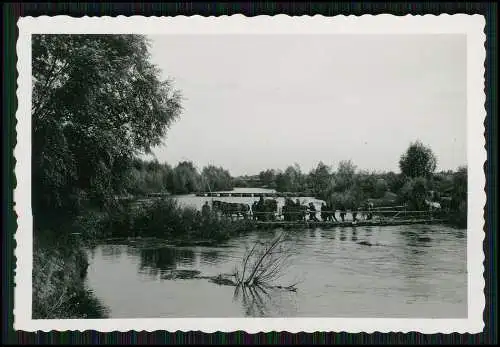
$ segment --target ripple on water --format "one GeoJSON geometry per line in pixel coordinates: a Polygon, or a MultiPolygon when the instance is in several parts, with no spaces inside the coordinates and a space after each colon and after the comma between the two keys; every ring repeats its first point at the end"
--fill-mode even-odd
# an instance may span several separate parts
{"type": "Polygon", "coordinates": [[[233,289],[212,284],[195,276],[215,276],[221,273],[228,273],[241,262],[246,248],[259,238],[269,239],[275,234],[261,231],[249,233],[226,243],[224,247],[204,246],[182,247],[154,247],[154,242],[145,247],[138,244],[128,245],[112,244],[100,245],[93,249],[88,274],[88,284],[104,305],[110,308],[112,318],[162,317],[173,316],[208,317],[283,316],[348,317],[365,316],[382,317],[389,316],[422,318],[429,317],[458,318],[467,311],[466,239],[457,237],[459,233],[444,226],[429,226],[425,228],[407,226],[403,227],[358,227],[354,230],[338,229],[294,231],[290,237],[294,252],[281,280],[285,285],[299,278],[298,291],[294,294],[271,291],[257,294],[241,293],[235,298],[233,289]],[[372,245],[359,245],[364,241],[372,245]],[[260,304],[251,304],[260,300],[260,304]]]}

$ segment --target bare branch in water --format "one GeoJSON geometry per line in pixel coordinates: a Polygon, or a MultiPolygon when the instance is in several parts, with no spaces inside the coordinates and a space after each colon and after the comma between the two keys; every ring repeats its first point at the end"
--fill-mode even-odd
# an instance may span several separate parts
{"type": "Polygon", "coordinates": [[[248,261],[253,254],[254,251],[257,245],[257,241],[253,246],[251,250],[248,253],[245,258],[243,266],[242,275],[241,281],[244,281],[246,268],[248,261]]]}
{"type": "Polygon", "coordinates": [[[272,254],[272,252],[279,243],[283,241],[283,237],[284,233],[281,233],[265,250],[261,256],[259,258],[254,266],[253,265],[253,270],[251,274],[245,282],[247,283],[245,284],[250,284],[254,278],[256,274],[263,262],[268,257],[272,254]]]}
{"type": "MultiPolygon", "coordinates": [[[[281,277],[284,269],[291,255],[291,250],[285,246],[285,233],[281,232],[276,238],[268,242],[256,241],[251,249],[246,253],[242,262],[241,277],[240,276],[240,271],[235,270],[235,277],[237,286],[250,287],[258,287],[265,292],[264,287],[270,287],[269,283],[281,277]]],[[[294,291],[296,283],[293,285],[284,287],[280,286],[275,286],[275,288],[285,289],[294,291]]]]}

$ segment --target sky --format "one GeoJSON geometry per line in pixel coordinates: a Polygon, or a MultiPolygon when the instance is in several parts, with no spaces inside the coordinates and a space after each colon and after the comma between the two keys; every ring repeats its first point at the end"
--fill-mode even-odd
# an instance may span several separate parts
{"type": "Polygon", "coordinates": [[[162,71],[162,79],[171,78],[184,97],[182,115],[169,129],[163,145],[152,150],[158,160],[175,166],[179,161],[190,160],[201,169],[204,165],[222,166],[234,176],[256,174],[265,169],[283,169],[295,163],[299,164],[303,172],[308,172],[321,161],[335,169],[341,160],[351,160],[361,170],[399,172],[399,158],[412,142],[418,139],[433,150],[438,160],[438,170],[453,170],[466,163],[466,35],[345,35],[177,35],[149,36],[151,59],[162,71]]]}

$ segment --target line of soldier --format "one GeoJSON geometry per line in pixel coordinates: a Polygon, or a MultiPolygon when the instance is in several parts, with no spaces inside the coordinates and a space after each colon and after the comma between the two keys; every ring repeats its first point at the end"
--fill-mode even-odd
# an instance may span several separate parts
{"type": "MultiPolygon", "coordinates": [[[[300,202],[298,198],[295,203],[290,199],[286,199],[283,209],[283,213],[285,221],[300,220],[305,220],[306,215],[309,214],[309,221],[319,221],[317,217],[317,211],[315,206],[311,201],[308,206],[300,204],[300,202]]],[[[336,210],[333,204],[323,202],[319,211],[322,221],[332,221],[339,222],[335,214],[336,210]]],[[[373,203],[367,202],[365,207],[366,215],[365,219],[370,221],[373,217],[373,203]]],[[[343,223],[346,220],[347,210],[343,204],[339,209],[340,220],[341,219],[343,223]]],[[[353,221],[358,221],[359,207],[352,207],[351,212],[353,221]]]]}
{"type": "MultiPolygon", "coordinates": [[[[298,199],[294,202],[291,198],[287,198],[282,210],[285,221],[304,220],[306,219],[307,214],[309,214],[309,220],[314,221],[318,221],[316,208],[312,202],[307,205],[302,205],[298,199]]],[[[254,219],[262,219],[269,216],[259,216],[255,212],[272,212],[272,209],[276,209],[276,201],[273,199],[268,199],[265,201],[261,195],[259,201],[255,201],[253,205],[254,219]],[[265,202],[275,202],[270,206],[270,209],[266,209],[265,202]]],[[[335,215],[336,210],[333,204],[323,202],[320,209],[320,216],[323,221],[332,221],[339,222],[335,215]]],[[[365,207],[366,213],[366,220],[371,220],[373,217],[373,203],[367,202],[365,207]]],[[[355,207],[351,209],[352,218],[353,222],[358,220],[357,215],[358,217],[359,208],[355,207]]],[[[340,212],[340,218],[344,223],[347,212],[346,208],[342,205],[339,210],[340,212]]],[[[202,214],[207,217],[210,213],[210,207],[206,201],[202,209],[202,214]]]]}

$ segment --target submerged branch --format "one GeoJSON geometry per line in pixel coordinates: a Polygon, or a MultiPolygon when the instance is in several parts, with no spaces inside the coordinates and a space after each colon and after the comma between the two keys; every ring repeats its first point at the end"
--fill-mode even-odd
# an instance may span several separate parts
{"type": "Polygon", "coordinates": [[[286,265],[291,253],[289,248],[280,247],[285,241],[284,232],[265,244],[257,240],[244,256],[242,260],[241,271],[237,268],[230,274],[220,274],[217,276],[195,276],[195,278],[202,279],[206,279],[216,284],[236,287],[235,292],[236,296],[241,288],[244,292],[246,289],[259,290],[266,294],[266,289],[278,289],[296,292],[298,282],[287,286],[277,285],[271,285],[272,281],[280,277],[286,265]]]}
{"type": "Polygon", "coordinates": [[[295,285],[287,286],[273,286],[269,284],[281,276],[284,269],[290,256],[290,249],[283,247],[285,240],[285,235],[284,231],[275,238],[267,242],[256,241],[243,258],[241,267],[241,271],[235,270],[233,276],[235,279],[234,286],[251,287],[284,289],[294,291],[296,290],[295,285]]]}
{"type": "Polygon", "coordinates": [[[277,245],[281,242],[283,242],[283,237],[284,233],[281,233],[271,244],[271,245],[267,247],[254,266],[251,275],[245,280],[245,284],[251,284],[251,283],[260,267],[264,260],[272,254],[272,252],[277,245]]]}

